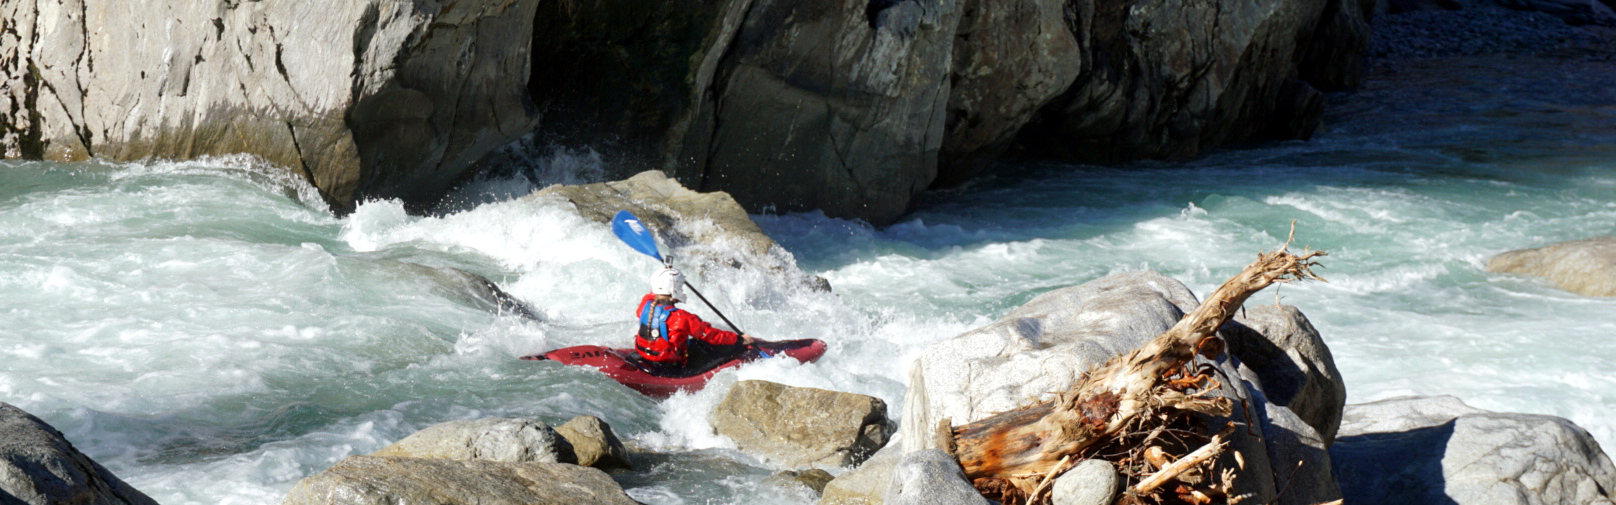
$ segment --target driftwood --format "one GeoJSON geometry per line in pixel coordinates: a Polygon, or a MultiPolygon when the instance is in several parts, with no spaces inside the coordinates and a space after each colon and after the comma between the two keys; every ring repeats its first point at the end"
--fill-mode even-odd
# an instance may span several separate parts
{"type": "Polygon", "coordinates": [[[1226,418],[1233,408],[1229,400],[1206,395],[1220,386],[1212,371],[1194,367],[1196,354],[1214,359],[1222,353],[1224,343],[1214,334],[1253,294],[1277,282],[1319,278],[1310,271],[1322,251],[1292,254],[1287,245],[1279,250],[1258,255],[1258,259],[1214,291],[1203,303],[1165,332],[1126,356],[1115,358],[1081,378],[1072,388],[1053,399],[938,432],[939,444],[958,458],[967,475],[984,495],[1009,504],[1045,502],[1049,479],[1083,459],[1105,457],[1143,477],[1123,495],[1122,503],[1136,503],[1160,493],[1169,481],[1182,483],[1166,493],[1186,503],[1239,502],[1239,497],[1220,496],[1233,477],[1231,470],[1214,477],[1208,461],[1223,451],[1221,436],[1204,437],[1205,426],[1194,426],[1195,413],[1226,418]],[[1169,452],[1186,455],[1150,475],[1151,465],[1144,456],[1148,449],[1157,459],[1169,452]]]}

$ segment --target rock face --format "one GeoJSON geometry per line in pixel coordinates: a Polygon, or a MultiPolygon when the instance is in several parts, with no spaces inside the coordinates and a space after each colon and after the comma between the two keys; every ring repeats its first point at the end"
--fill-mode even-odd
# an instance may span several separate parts
{"type": "Polygon", "coordinates": [[[608,134],[623,151],[665,171],[696,190],[726,190],[751,211],[820,209],[835,217],[858,217],[880,225],[894,221],[926,186],[957,184],[981,172],[987,163],[1016,144],[1036,153],[1080,160],[1193,156],[1203,147],[1256,138],[1306,138],[1317,125],[1323,101],[1320,90],[1335,91],[1355,86],[1368,37],[1367,2],[1336,0],[1197,1],[1170,5],[1142,0],[1061,1],[901,0],[812,2],[804,0],[727,0],[716,2],[568,2],[545,8],[535,40],[535,69],[557,64],[550,76],[534,78],[534,94],[548,106],[546,131],[558,136],[608,134]]]}
{"type": "Polygon", "coordinates": [[[0,503],[36,505],[77,504],[112,505],[156,505],[155,501],[126,484],[102,466],[81,453],[56,430],[41,420],[12,405],[0,402],[0,503]]]}
{"type": "Polygon", "coordinates": [[[371,456],[402,458],[431,458],[455,460],[481,460],[501,462],[577,463],[571,445],[545,423],[530,419],[487,418],[474,420],[450,421],[429,427],[377,451],[371,456]]]}
{"type": "Polygon", "coordinates": [[[615,435],[610,426],[595,416],[578,416],[554,430],[569,443],[577,459],[577,464],[605,469],[627,469],[631,467],[627,454],[627,449],[615,435]]]}
{"type": "Polygon", "coordinates": [[[445,505],[504,505],[589,503],[598,504],[637,504],[601,470],[560,463],[501,463],[479,460],[458,460],[350,456],[326,471],[302,480],[290,491],[282,505],[389,505],[402,503],[445,505]]]}
{"type": "Polygon", "coordinates": [[[829,285],[822,278],[804,276],[796,266],[794,257],[768,237],[729,194],[715,191],[703,193],[690,190],[657,171],[646,171],[625,180],[573,186],[555,185],[543,189],[528,198],[560,198],[572,203],[582,217],[607,224],[619,210],[628,210],[648,225],[666,251],[699,268],[755,266],[786,281],[820,290],[829,290],[829,285]]]}
{"type": "Polygon", "coordinates": [[[432,203],[482,155],[527,133],[538,117],[525,89],[530,62],[527,50],[538,0],[478,0],[458,2],[386,0],[341,0],[325,2],[206,2],[47,0],[0,4],[0,151],[6,156],[60,160],[177,158],[236,153],[254,154],[310,180],[339,212],[365,198],[401,198],[416,209],[432,203]]]}
{"type": "Polygon", "coordinates": [[[1232,324],[1227,325],[1219,332],[1227,341],[1231,353],[1240,357],[1242,364],[1255,372],[1257,381],[1261,383],[1268,402],[1285,407],[1308,424],[1327,447],[1332,443],[1341,421],[1340,417],[1346,398],[1346,387],[1327,347],[1318,332],[1301,312],[1293,306],[1273,305],[1248,306],[1237,314],[1232,324]]]}
{"type": "Polygon", "coordinates": [[[1558,243],[1538,248],[1505,252],[1492,258],[1487,265],[1487,271],[1492,272],[1524,274],[1544,278],[1555,284],[1559,288],[1588,296],[1616,296],[1616,236],[1606,236],[1576,241],[1558,243]]]}
{"type": "Polygon", "coordinates": [[[1612,490],[1616,490],[1616,467],[1587,432],[1566,419],[1551,416],[1489,412],[1472,408],[1451,397],[1407,397],[1347,407],[1338,442],[1329,450],[1347,503],[1438,503],[1462,505],[1485,504],[1610,504],[1612,490]]]}
{"type": "Polygon", "coordinates": [[[875,397],[809,388],[792,387],[765,381],[740,381],[710,415],[709,419],[716,432],[734,440],[740,449],[787,466],[828,466],[837,467],[857,465],[886,444],[892,430],[886,415],[886,403],[875,397]]]}

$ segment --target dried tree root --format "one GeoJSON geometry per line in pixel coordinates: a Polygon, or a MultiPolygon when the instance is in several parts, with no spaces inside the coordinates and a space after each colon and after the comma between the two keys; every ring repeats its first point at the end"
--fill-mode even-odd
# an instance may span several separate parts
{"type": "MultiPolygon", "coordinates": [[[[1112,359],[1054,399],[1000,414],[952,429],[952,437],[942,429],[939,435],[983,494],[1008,503],[1027,503],[1041,498],[1049,477],[1065,470],[1067,460],[1082,459],[1100,445],[1152,431],[1151,439],[1160,434],[1158,429],[1191,412],[1227,417],[1233,407],[1227,399],[1204,397],[1219,385],[1212,371],[1193,369],[1196,354],[1214,359],[1222,353],[1223,345],[1214,333],[1227,322],[1251,295],[1275,283],[1309,279],[1324,280],[1313,274],[1314,258],[1326,255],[1323,251],[1304,251],[1299,255],[1288,252],[1289,240],[1284,248],[1258,255],[1257,260],[1217,288],[1200,306],[1162,334],[1126,356],[1112,359]]],[[[1221,449],[1201,449],[1208,452],[1200,462],[1178,460],[1187,468],[1204,463],[1221,449]]],[[[1159,486],[1179,474],[1167,475],[1159,486]]],[[[1156,487],[1141,490],[1139,495],[1154,491],[1156,487]]]]}

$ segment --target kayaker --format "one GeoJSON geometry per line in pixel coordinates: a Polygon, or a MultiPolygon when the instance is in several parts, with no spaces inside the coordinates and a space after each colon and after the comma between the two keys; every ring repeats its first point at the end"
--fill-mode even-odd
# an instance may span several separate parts
{"type": "Polygon", "coordinates": [[[639,323],[638,333],[635,338],[635,347],[647,371],[660,376],[681,377],[697,373],[743,353],[757,340],[750,336],[715,328],[695,315],[676,307],[677,303],[685,300],[683,274],[670,267],[654,273],[650,279],[651,292],[643,297],[636,312],[639,323]]]}

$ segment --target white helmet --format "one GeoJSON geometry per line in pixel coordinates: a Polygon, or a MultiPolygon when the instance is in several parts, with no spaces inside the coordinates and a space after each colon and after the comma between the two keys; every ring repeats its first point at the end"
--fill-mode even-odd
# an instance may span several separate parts
{"type": "Polygon", "coordinates": [[[685,301],[684,288],[684,275],[676,269],[669,267],[661,270],[652,275],[650,279],[651,293],[657,295],[669,295],[676,301],[685,301]]]}

